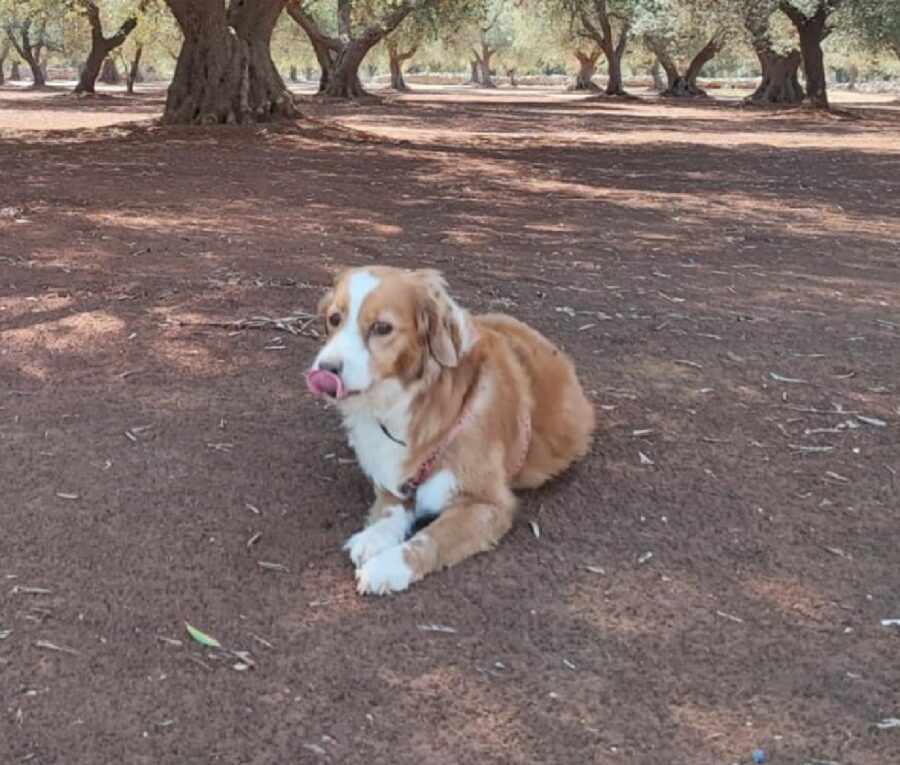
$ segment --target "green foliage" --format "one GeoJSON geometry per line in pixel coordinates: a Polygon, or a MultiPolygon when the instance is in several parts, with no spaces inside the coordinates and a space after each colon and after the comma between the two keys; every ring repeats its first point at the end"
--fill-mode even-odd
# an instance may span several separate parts
{"type": "MultiPolygon", "coordinates": [[[[757,65],[747,27],[748,20],[764,19],[767,38],[774,52],[784,53],[798,46],[796,30],[779,6],[779,0],[414,0],[414,10],[390,36],[391,44],[403,53],[416,49],[415,66],[432,70],[466,72],[474,50],[486,45],[493,53],[493,69],[518,69],[519,73],[573,71],[575,50],[590,52],[597,44],[586,32],[584,18],[597,22],[597,8],[604,4],[616,40],[626,26],[631,40],[626,54],[633,69],[645,70],[654,58],[642,43],[650,34],[663,41],[674,58],[685,60],[715,33],[728,34],[728,45],[712,65],[730,71],[755,72],[757,65]]],[[[869,72],[875,77],[896,69],[900,54],[900,0],[789,0],[793,6],[810,16],[821,6],[835,7],[828,21],[833,30],[824,43],[827,63],[835,70],[869,72]]],[[[79,0],[0,0],[0,34],[19,39],[24,28],[45,57],[49,49],[55,63],[76,67],[85,59],[90,43],[90,28],[79,8],[79,0]]],[[[136,14],[139,24],[116,53],[129,62],[141,47],[143,68],[170,75],[181,44],[180,32],[163,0],[97,0],[106,35],[112,34],[127,17],[136,14]]],[[[280,69],[317,70],[317,62],[305,35],[294,22],[284,16],[277,24],[272,42],[272,55],[280,69]]],[[[405,0],[350,0],[353,34],[361,34],[368,25],[380,23],[405,0]]],[[[338,36],[338,0],[309,0],[304,4],[327,35],[338,36]]],[[[386,69],[386,46],[384,42],[374,54],[386,69]]],[[[19,57],[12,48],[9,57],[19,57]]]]}
{"type": "Polygon", "coordinates": [[[143,59],[153,66],[169,70],[173,67],[182,43],[182,34],[172,15],[161,0],[152,1],[147,3],[139,3],[134,12],[138,22],[135,29],[128,38],[122,48],[122,55],[127,59],[132,58],[139,46],[142,50],[143,59]]]}
{"type": "Polygon", "coordinates": [[[839,9],[837,23],[839,28],[846,29],[846,36],[864,47],[869,52],[881,52],[888,51],[900,60],[900,0],[857,0],[847,3],[839,9]]]}
{"type": "Polygon", "coordinates": [[[0,0],[0,24],[8,38],[16,37],[16,42],[20,42],[23,33],[28,35],[32,43],[51,49],[60,49],[62,45],[64,22],[64,18],[69,9],[68,4],[62,0],[0,0]]]}

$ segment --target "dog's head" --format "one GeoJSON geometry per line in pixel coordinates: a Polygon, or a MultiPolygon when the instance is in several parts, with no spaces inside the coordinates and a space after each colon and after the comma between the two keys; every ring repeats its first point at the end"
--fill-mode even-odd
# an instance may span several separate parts
{"type": "Polygon", "coordinates": [[[349,269],[338,276],[332,289],[325,294],[319,304],[319,315],[326,333],[326,343],[317,356],[307,377],[311,392],[342,401],[351,397],[376,393],[387,384],[399,385],[405,388],[423,379],[436,369],[457,367],[468,346],[468,320],[465,314],[448,296],[443,276],[435,270],[406,271],[385,267],[349,269]]]}

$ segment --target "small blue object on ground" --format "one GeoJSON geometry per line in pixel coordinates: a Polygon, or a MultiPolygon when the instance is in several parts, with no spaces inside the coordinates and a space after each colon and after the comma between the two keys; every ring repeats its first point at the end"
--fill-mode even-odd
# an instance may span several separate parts
{"type": "Polygon", "coordinates": [[[755,749],[752,754],[752,760],[756,765],[760,765],[766,761],[767,757],[765,752],[761,749],[755,749]]]}

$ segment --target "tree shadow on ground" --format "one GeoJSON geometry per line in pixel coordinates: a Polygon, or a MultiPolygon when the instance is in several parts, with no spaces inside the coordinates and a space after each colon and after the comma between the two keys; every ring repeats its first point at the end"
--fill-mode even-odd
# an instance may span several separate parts
{"type": "MultiPolygon", "coordinates": [[[[561,149],[554,144],[472,146],[473,126],[455,142],[350,141],[313,129],[200,131],[127,129],[83,145],[58,135],[39,145],[22,139],[0,143],[0,163],[24,183],[0,191],[0,280],[0,484],[4,491],[0,559],[11,584],[0,596],[5,706],[17,721],[0,745],[0,760],[32,755],[65,762],[271,759],[340,762],[733,762],[760,746],[787,763],[818,759],[878,765],[892,757],[894,740],[872,724],[895,713],[894,640],[878,620],[895,613],[896,469],[897,273],[891,151],[802,150],[806,168],[846,167],[843,181],[800,168],[796,187],[771,169],[787,161],[787,148],[698,146],[687,160],[672,146],[561,149]],[[369,496],[332,413],[302,393],[302,374],[316,342],[282,333],[174,326],[177,317],[231,319],[309,311],[336,268],[373,263],[441,266],[465,306],[505,311],[530,322],[570,350],[599,413],[598,435],[588,458],[554,485],[523,497],[519,524],[497,550],[426,580],[401,597],[359,599],[340,543],[360,525],[369,496]],[[186,641],[184,620],[253,655],[255,669],[246,672],[186,641]],[[821,433],[858,415],[887,422],[821,433]],[[865,179],[876,194],[868,205],[857,198],[865,179]],[[40,648],[41,639],[76,653],[40,648]]],[[[536,132],[529,113],[518,132],[536,132]]]]}

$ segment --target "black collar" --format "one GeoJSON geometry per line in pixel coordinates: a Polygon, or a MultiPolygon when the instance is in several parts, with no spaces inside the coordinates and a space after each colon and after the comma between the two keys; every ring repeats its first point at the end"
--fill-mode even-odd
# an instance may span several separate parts
{"type": "Polygon", "coordinates": [[[397,438],[392,435],[384,424],[379,421],[379,425],[384,435],[392,441],[404,447],[408,447],[408,444],[397,438]]]}

